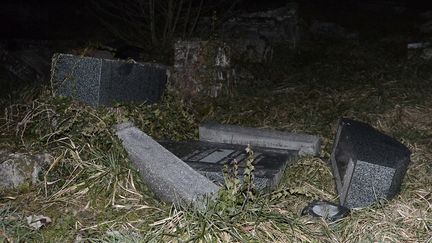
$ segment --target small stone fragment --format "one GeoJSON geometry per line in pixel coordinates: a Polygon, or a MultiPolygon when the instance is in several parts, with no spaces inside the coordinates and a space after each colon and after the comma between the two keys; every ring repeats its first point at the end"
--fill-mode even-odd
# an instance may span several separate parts
{"type": "Polygon", "coordinates": [[[52,222],[51,218],[47,217],[48,216],[38,215],[31,215],[33,216],[29,216],[25,219],[27,219],[27,224],[31,227],[37,230],[38,230],[41,228],[46,226],[52,222]]]}

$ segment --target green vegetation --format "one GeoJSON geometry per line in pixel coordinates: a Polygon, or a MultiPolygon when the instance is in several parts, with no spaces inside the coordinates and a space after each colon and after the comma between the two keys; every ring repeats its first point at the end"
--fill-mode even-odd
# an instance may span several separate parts
{"type": "MultiPolygon", "coordinates": [[[[4,101],[4,113],[0,122],[0,148],[15,150],[42,151],[49,152],[53,157],[51,165],[43,176],[43,184],[24,193],[7,192],[0,194],[0,239],[7,241],[45,241],[50,242],[82,240],[86,241],[129,242],[187,241],[200,242],[299,242],[347,242],[372,241],[407,242],[411,241],[426,242],[432,240],[432,213],[431,148],[432,128],[431,63],[418,59],[407,60],[406,55],[387,43],[359,41],[348,43],[317,43],[302,47],[298,54],[292,54],[281,46],[271,65],[256,65],[249,70],[259,70],[257,80],[276,80],[266,83],[240,84],[233,96],[214,99],[200,98],[184,103],[169,94],[157,105],[120,105],[110,108],[92,108],[66,99],[54,98],[45,90],[34,96],[24,91],[22,99],[4,101]],[[304,157],[286,170],[282,183],[276,191],[270,194],[256,194],[247,179],[241,184],[228,172],[237,173],[235,167],[227,168],[227,184],[218,201],[210,202],[206,211],[174,207],[157,201],[129,166],[127,157],[111,129],[114,124],[127,119],[132,121],[141,129],[155,138],[179,140],[197,138],[197,123],[207,120],[214,120],[224,123],[270,128],[287,131],[315,133],[323,137],[322,153],[320,158],[304,157]],[[334,223],[300,216],[301,209],[314,199],[337,200],[331,173],[327,163],[338,119],[343,115],[365,121],[402,141],[412,152],[412,160],[400,194],[389,202],[354,211],[350,216],[334,223]],[[42,214],[54,219],[52,224],[38,231],[27,228],[25,217],[34,214],[42,214]]],[[[248,178],[254,174],[252,165],[244,176],[248,178]]]]}

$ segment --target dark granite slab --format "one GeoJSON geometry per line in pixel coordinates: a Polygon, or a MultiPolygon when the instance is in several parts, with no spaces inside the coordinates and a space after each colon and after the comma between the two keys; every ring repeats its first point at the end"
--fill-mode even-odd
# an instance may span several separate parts
{"type": "Polygon", "coordinates": [[[396,195],[400,189],[401,184],[410,160],[410,152],[407,147],[396,140],[382,133],[365,123],[346,118],[340,119],[340,121],[331,156],[331,162],[341,205],[351,208],[358,207],[365,207],[381,199],[390,199],[396,195]]]}
{"type": "MultiPolygon", "coordinates": [[[[236,160],[239,166],[239,178],[241,180],[246,162],[247,155],[245,151],[246,146],[242,145],[238,145],[195,141],[189,141],[185,142],[161,142],[159,143],[193,168],[217,184],[222,185],[224,181],[223,172],[224,164],[231,163],[236,160]]],[[[282,177],[284,169],[294,157],[298,155],[298,151],[292,150],[267,149],[258,147],[252,147],[255,158],[254,162],[255,170],[255,184],[258,190],[268,191],[276,187],[282,177]]]]}
{"type": "Polygon", "coordinates": [[[93,106],[106,105],[111,105],[116,102],[128,102],[139,103],[146,102],[153,103],[158,101],[163,93],[167,79],[166,69],[163,65],[153,64],[147,64],[90,57],[84,57],[67,54],[57,54],[53,56],[52,63],[51,81],[57,95],[68,96],[93,106]]]}

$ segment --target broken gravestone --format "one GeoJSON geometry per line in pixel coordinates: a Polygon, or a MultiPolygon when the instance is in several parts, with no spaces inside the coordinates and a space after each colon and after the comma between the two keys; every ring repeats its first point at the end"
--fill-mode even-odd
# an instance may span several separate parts
{"type": "Polygon", "coordinates": [[[306,154],[315,153],[319,146],[319,138],[309,135],[293,134],[249,128],[239,131],[236,126],[227,127],[231,130],[224,130],[227,126],[222,125],[205,130],[200,127],[200,138],[210,138],[213,131],[222,130],[215,137],[221,136],[222,140],[218,142],[198,141],[187,141],[179,142],[163,141],[158,143],[130,123],[125,123],[115,126],[116,132],[128,154],[133,165],[140,173],[142,179],[161,200],[178,204],[185,203],[203,206],[202,198],[216,193],[219,187],[225,183],[224,172],[224,166],[230,164],[237,164],[239,170],[237,171],[239,179],[241,179],[248,160],[245,150],[249,140],[251,144],[259,144],[265,147],[253,146],[254,154],[253,163],[256,189],[266,191],[274,189],[280,181],[285,168],[293,158],[297,157],[299,153],[306,154]],[[227,141],[225,138],[239,135],[240,139],[227,141]],[[252,135],[247,137],[248,132],[252,135]],[[282,141],[285,139],[293,141],[282,141]]]}
{"type": "Polygon", "coordinates": [[[38,183],[39,174],[48,163],[50,158],[49,154],[36,154],[36,155],[25,153],[11,153],[4,151],[0,151],[0,191],[5,190],[16,189],[20,189],[24,187],[28,187],[34,185],[38,183]]]}
{"type": "Polygon", "coordinates": [[[188,99],[198,95],[213,97],[218,97],[222,92],[229,93],[235,82],[235,73],[231,66],[231,50],[226,43],[215,40],[200,41],[202,40],[179,40],[174,45],[174,65],[173,72],[170,78],[171,88],[182,96],[188,99]]]}
{"type": "Polygon", "coordinates": [[[320,140],[318,136],[304,134],[284,132],[267,129],[261,129],[244,127],[232,125],[225,125],[214,123],[207,123],[199,126],[199,134],[200,140],[209,142],[233,144],[258,146],[269,149],[296,150],[301,155],[318,155],[320,151],[320,140]]]}
{"type": "Polygon", "coordinates": [[[128,154],[133,165],[139,172],[141,177],[148,187],[154,192],[157,197],[166,202],[178,204],[192,204],[200,208],[204,206],[204,198],[217,193],[219,187],[202,175],[193,169],[150,137],[137,128],[131,123],[125,123],[115,126],[116,134],[122,142],[123,146],[128,154]]]}
{"type": "Polygon", "coordinates": [[[365,207],[381,199],[387,200],[392,198],[399,192],[402,181],[410,161],[410,151],[402,144],[396,140],[376,130],[366,123],[355,121],[351,119],[344,118],[340,120],[331,156],[331,162],[334,178],[335,176],[337,190],[339,194],[340,204],[349,208],[365,207]]]}
{"type": "Polygon", "coordinates": [[[192,167],[220,186],[224,183],[224,177],[223,170],[225,165],[229,165],[236,162],[239,167],[238,175],[238,179],[242,179],[243,172],[246,164],[247,158],[245,150],[247,145],[251,145],[254,152],[254,166],[255,184],[257,189],[263,191],[269,191],[275,188],[278,184],[285,168],[296,156],[306,154],[315,155],[319,153],[320,145],[319,137],[302,134],[296,134],[271,130],[244,127],[229,125],[224,125],[213,123],[208,123],[199,126],[199,136],[201,141],[171,142],[161,142],[161,144],[171,151],[192,167]]]}
{"type": "MultiPolygon", "coordinates": [[[[237,163],[239,169],[238,173],[240,181],[246,166],[247,156],[244,145],[203,142],[204,141],[188,141],[186,142],[162,142],[160,144],[180,158],[190,166],[197,171],[208,178],[216,184],[220,186],[224,186],[224,166],[228,165],[228,170],[233,163],[237,163]]],[[[286,150],[274,149],[268,150],[268,148],[253,147],[254,157],[253,163],[254,167],[254,183],[257,190],[264,191],[269,191],[275,188],[278,184],[283,174],[285,168],[292,159],[298,155],[298,151],[292,150],[286,150]]]]}
{"type": "Polygon", "coordinates": [[[87,104],[95,106],[104,105],[111,105],[116,102],[130,102],[139,103],[146,102],[153,103],[158,101],[161,97],[163,93],[167,79],[166,70],[166,66],[155,64],[147,64],[117,60],[78,56],[67,54],[55,54],[52,59],[51,81],[53,88],[58,95],[71,97],[87,104]]]}

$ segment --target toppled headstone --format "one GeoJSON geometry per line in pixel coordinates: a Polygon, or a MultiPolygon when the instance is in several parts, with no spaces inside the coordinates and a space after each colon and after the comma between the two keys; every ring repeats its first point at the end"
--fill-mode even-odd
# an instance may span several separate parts
{"type": "Polygon", "coordinates": [[[214,40],[203,41],[195,40],[180,40],[175,43],[174,48],[175,53],[174,58],[174,68],[170,80],[172,88],[186,98],[191,98],[197,95],[202,95],[212,97],[217,97],[224,91],[228,93],[235,82],[235,73],[231,66],[231,50],[226,43],[214,40]]]}
{"type": "MultiPolygon", "coordinates": [[[[246,164],[247,156],[244,145],[240,145],[226,144],[197,141],[189,141],[187,142],[161,142],[162,145],[200,173],[205,176],[218,185],[222,186],[224,183],[224,178],[223,169],[224,165],[231,165],[235,160],[239,167],[238,176],[241,181],[246,164]]],[[[253,147],[254,156],[254,160],[253,164],[255,169],[254,172],[255,179],[254,183],[257,189],[263,191],[269,191],[275,188],[278,184],[283,174],[285,168],[290,160],[298,155],[298,151],[290,150],[278,150],[274,149],[268,152],[265,148],[253,147]]]]}
{"type": "Polygon", "coordinates": [[[139,103],[146,102],[153,103],[158,101],[161,97],[163,93],[167,79],[166,70],[166,66],[155,64],[147,64],[117,60],[113,60],[89,57],[84,57],[67,54],[55,54],[52,59],[51,81],[57,95],[72,97],[87,104],[95,106],[104,105],[111,105],[116,102],[130,102],[139,103]]]}
{"type": "Polygon", "coordinates": [[[339,194],[340,204],[349,208],[365,207],[381,199],[387,200],[392,198],[397,194],[399,190],[410,160],[410,151],[402,144],[396,140],[376,130],[371,126],[365,123],[343,118],[340,121],[331,156],[331,162],[334,178],[335,176],[337,190],[339,194]]]}
{"type": "Polygon", "coordinates": [[[38,154],[34,155],[26,153],[9,153],[5,151],[0,151],[0,190],[20,189],[22,187],[27,187],[38,183],[39,174],[43,169],[47,165],[50,158],[48,154],[38,154]]]}
{"type": "Polygon", "coordinates": [[[147,185],[155,194],[159,198],[163,201],[178,204],[192,204],[198,207],[204,207],[204,197],[217,193],[219,187],[204,176],[197,172],[157,142],[130,123],[124,123],[116,126],[116,134],[122,142],[123,146],[127,152],[133,165],[139,172],[143,180],[147,185]]]}
{"type": "Polygon", "coordinates": [[[232,125],[224,125],[213,123],[207,123],[199,126],[199,134],[200,140],[209,142],[233,144],[258,146],[269,149],[276,149],[295,150],[299,151],[299,155],[318,155],[320,151],[320,140],[318,136],[303,134],[298,134],[265,129],[260,129],[243,127],[232,125]]]}

